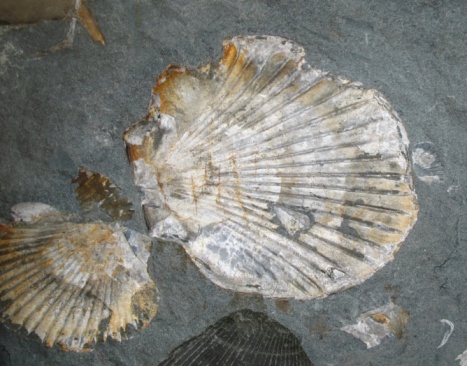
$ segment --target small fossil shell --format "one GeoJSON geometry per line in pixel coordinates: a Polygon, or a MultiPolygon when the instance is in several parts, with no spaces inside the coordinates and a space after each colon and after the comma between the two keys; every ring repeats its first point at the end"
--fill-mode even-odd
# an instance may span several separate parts
{"type": "Polygon", "coordinates": [[[280,366],[284,365],[299,366],[313,366],[301,346],[299,339],[286,328],[274,320],[269,319],[266,315],[248,310],[243,310],[231,314],[221,319],[216,323],[208,328],[199,335],[189,340],[172,351],[168,358],[158,365],[161,366],[215,366],[219,365],[228,366],[254,365],[259,366],[280,366]]]}
{"type": "Polygon", "coordinates": [[[99,173],[88,170],[80,167],[78,175],[72,182],[78,184],[75,190],[80,207],[85,215],[93,215],[97,211],[102,211],[113,220],[120,220],[124,221],[132,218],[134,211],[132,208],[132,203],[123,195],[121,191],[110,179],[99,173]]]}
{"type": "Polygon", "coordinates": [[[415,222],[418,208],[407,151],[409,142],[404,128],[395,111],[377,91],[363,88],[358,84],[312,68],[304,62],[304,50],[291,41],[271,36],[240,36],[224,41],[224,55],[217,66],[208,65],[197,70],[171,66],[162,73],[154,87],[148,117],[126,130],[125,140],[136,183],[144,193],[143,204],[152,237],[180,242],[205,276],[222,287],[236,291],[259,293],[266,297],[307,299],[324,296],[360,283],[390,261],[415,222]]]}
{"type": "Polygon", "coordinates": [[[29,333],[34,332],[48,346],[58,343],[65,349],[77,351],[89,350],[92,343],[98,340],[105,340],[109,336],[118,341],[125,337],[125,331],[129,325],[137,328],[146,327],[157,312],[158,291],[155,284],[147,273],[146,265],[149,255],[150,238],[127,229],[117,224],[108,225],[101,222],[85,223],[64,222],[56,219],[56,211],[46,205],[24,204],[15,207],[16,215],[21,223],[10,226],[0,225],[0,313],[2,320],[22,326],[29,333]],[[53,220],[46,220],[44,216],[50,211],[54,214],[53,220]]]}

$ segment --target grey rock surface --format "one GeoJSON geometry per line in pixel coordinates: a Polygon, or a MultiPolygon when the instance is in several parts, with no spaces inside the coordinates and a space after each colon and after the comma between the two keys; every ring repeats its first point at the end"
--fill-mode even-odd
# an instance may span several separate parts
{"type": "Polygon", "coordinates": [[[136,0],[132,1],[94,0],[88,4],[107,40],[107,46],[93,43],[84,29],[77,26],[73,47],[57,52],[44,52],[64,39],[69,20],[38,23],[27,27],[0,28],[0,217],[8,217],[10,207],[19,202],[39,201],[73,213],[79,210],[71,182],[81,166],[106,175],[133,201],[136,212],[128,226],[141,232],[146,230],[140,207],[139,194],[133,184],[122,141],[123,130],[146,115],[151,90],[157,77],[170,63],[195,68],[220,57],[222,39],[240,34],[270,34],[292,39],[306,48],[308,62],[314,67],[363,83],[365,87],[376,88],[386,96],[403,120],[412,146],[428,141],[435,146],[444,176],[442,180],[429,184],[415,177],[415,183],[420,205],[418,221],[394,260],[361,285],[323,299],[283,302],[236,294],[217,287],[202,276],[181,249],[176,244],[154,243],[148,272],[159,286],[161,299],[160,309],[150,326],[123,343],[111,342],[97,344],[94,352],[77,354],[63,351],[58,347],[48,349],[34,338],[0,325],[0,365],[157,365],[176,347],[229,313],[244,308],[264,312],[291,330],[302,342],[303,347],[315,365],[456,365],[455,358],[467,348],[467,208],[467,20],[467,4],[464,0],[365,1],[361,0],[319,1],[136,0]],[[339,328],[354,323],[360,314],[384,305],[391,301],[407,311],[410,316],[401,339],[385,338],[379,346],[367,349],[365,344],[339,328]],[[446,329],[440,319],[449,319],[456,327],[444,347],[438,348],[446,329]]]}

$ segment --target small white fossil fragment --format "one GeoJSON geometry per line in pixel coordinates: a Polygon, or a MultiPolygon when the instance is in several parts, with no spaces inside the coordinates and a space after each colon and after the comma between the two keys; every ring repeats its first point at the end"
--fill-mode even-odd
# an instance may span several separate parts
{"type": "Polygon", "coordinates": [[[434,144],[430,142],[424,142],[414,145],[412,156],[414,167],[414,171],[415,173],[421,181],[429,185],[436,183],[441,183],[444,179],[444,169],[440,159],[436,148],[434,144]]]}
{"type": "Polygon", "coordinates": [[[51,206],[43,203],[37,202],[24,202],[17,204],[11,208],[11,213],[12,217],[15,222],[32,223],[36,223],[44,219],[49,220],[55,220],[55,219],[60,221],[63,216],[58,210],[51,206]]]}
{"type": "Polygon", "coordinates": [[[440,344],[437,348],[440,348],[444,346],[447,342],[449,338],[454,330],[454,324],[450,321],[446,319],[441,319],[440,322],[449,326],[449,328],[444,335],[442,340],[440,344]]]}
{"type": "Polygon", "coordinates": [[[399,339],[402,337],[404,328],[408,321],[408,313],[400,307],[390,302],[389,304],[364,313],[359,316],[356,324],[344,326],[341,330],[351,334],[365,343],[368,349],[380,344],[383,338],[387,336],[394,336],[399,339]]]}
{"type": "Polygon", "coordinates": [[[459,365],[462,366],[467,366],[467,351],[466,349],[463,353],[457,356],[456,360],[459,360],[459,365]]]}

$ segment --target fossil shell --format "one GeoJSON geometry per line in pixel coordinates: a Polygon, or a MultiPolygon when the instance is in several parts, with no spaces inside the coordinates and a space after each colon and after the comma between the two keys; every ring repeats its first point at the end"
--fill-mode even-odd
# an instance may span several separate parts
{"type": "Polygon", "coordinates": [[[195,71],[170,65],[163,73],[154,87],[148,117],[126,130],[125,140],[136,183],[144,193],[143,205],[151,235],[159,239],[176,241],[182,245],[205,276],[220,286],[234,291],[258,293],[268,297],[306,299],[324,296],[357,284],[368,278],[389,261],[416,221],[417,201],[413,188],[406,132],[396,113],[377,91],[363,88],[358,84],[312,68],[304,62],[304,50],[291,41],[271,36],[240,36],[224,41],[224,55],[217,66],[208,65],[195,71]]]}
{"type": "Polygon", "coordinates": [[[79,185],[75,190],[77,195],[77,199],[84,214],[88,216],[100,211],[104,213],[113,220],[129,220],[132,218],[134,211],[131,207],[132,203],[123,195],[121,191],[110,179],[99,173],[90,171],[80,166],[78,176],[71,182],[79,185]]]}
{"type": "Polygon", "coordinates": [[[54,218],[48,221],[44,217],[51,208],[45,205],[24,204],[16,207],[16,214],[23,223],[8,226],[0,225],[0,313],[2,320],[24,327],[28,333],[34,332],[48,346],[58,343],[65,349],[77,351],[89,350],[89,345],[98,340],[105,340],[109,336],[120,342],[126,335],[125,331],[129,325],[137,328],[147,326],[156,313],[158,296],[156,286],[147,273],[146,265],[149,255],[150,238],[127,229],[117,224],[108,225],[101,222],[84,223],[62,222],[54,218]]]}
{"type": "Polygon", "coordinates": [[[371,348],[380,344],[383,339],[388,336],[392,336],[401,339],[403,335],[405,327],[409,320],[409,315],[405,310],[391,302],[391,303],[363,313],[358,318],[356,324],[348,325],[340,329],[356,337],[366,344],[367,348],[371,348]]]}
{"type": "Polygon", "coordinates": [[[57,222],[61,221],[72,217],[67,217],[62,213],[58,210],[51,206],[43,203],[37,202],[22,202],[24,203],[19,203],[12,207],[11,208],[11,215],[14,221],[20,223],[32,223],[52,221],[57,222]]]}
{"type": "Polygon", "coordinates": [[[241,310],[223,318],[200,334],[173,350],[167,359],[158,366],[208,366],[212,365],[239,366],[245,365],[266,366],[280,366],[284,365],[299,366],[313,366],[301,346],[299,339],[286,328],[274,320],[269,319],[266,315],[248,310],[241,310]]]}
{"type": "Polygon", "coordinates": [[[440,156],[435,145],[428,141],[416,144],[413,148],[412,154],[414,173],[423,182],[429,185],[436,183],[442,183],[445,179],[444,167],[441,161],[440,156]]]}
{"type": "Polygon", "coordinates": [[[459,365],[462,366],[467,366],[467,351],[466,349],[463,353],[458,355],[455,360],[459,360],[459,365]]]}
{"type": "MultiPolygon", "coordinates": [[[[2,0],[0,3],[0,22],[4,24],[22,24],[33,23],[45,20],[55,20],[67,18],[71,16],[76,17],[87,31],[94,42],[98,42],[105,46],[105,39],[90,11],[82,0],[2,0]]],[[[74,23],[73,23],[71,31],[74,32],[74,23]]]]}

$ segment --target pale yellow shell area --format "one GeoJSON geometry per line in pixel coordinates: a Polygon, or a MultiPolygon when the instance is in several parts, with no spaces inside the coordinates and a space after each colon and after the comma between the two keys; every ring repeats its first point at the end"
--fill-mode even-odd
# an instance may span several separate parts
{"type": "Polygon", "coordinates": [[[110,337],[119,341],[123,339],[128,326],[139,328],[147,326],[156,313],[158,296],[156,286],[147,273],[146,264],[149,254],[150,239],[144,236],[126,229],[117,224],[110,225],[102,222],[84,223],[58,221],[58,212],[45,205],[30,204],[22,206],[15,216],[24,221],[37,221],[6,226],[0,225],[0,312],[2,319],[8,323],[20,325],[29,333],[34,332],[48,347],[59,343],[64,349],[76,351],[89,350],[94,342],[110,337]],[[47,220],[52,211],[55,215],[52,221],[47,220]]]}
{"type": "Polygon", "coordinates": [[[144,191],[143,207],[153,237],[180,243],[205,276],[220,286],[235,291],[257,293],[267,297],[306,299],[324,296],[360,283],[390,261],[416,220],[418,207],[412,181],[407,135],[400,119],[384,97],[375,90],[361,88],[360,84],[312,68],[305,62],[303,49],[295,43],[279,37],[261,36],[239,37],[224,41],[224,54],[218,65],[192,70],[171,66],[160,76],[154,88],[148,116],[125,133],[125,140],[136,183],[144,191]]]}

